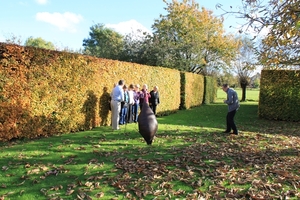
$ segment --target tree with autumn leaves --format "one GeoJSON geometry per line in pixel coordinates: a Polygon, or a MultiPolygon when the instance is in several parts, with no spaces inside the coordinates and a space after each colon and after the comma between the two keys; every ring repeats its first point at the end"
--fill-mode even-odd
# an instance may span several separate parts
{"type": "Polygon", "coordinates": [[[152,46],[150,54],[157,59],[155,65],[173,68],[185,71],[207,75],[214,73],[215,69],[219,69],[231,63],[229,62],[234,58],[237,51],[238,44],[233,35],[226,34],[221,19],[214,16],[212,11],[206,10],[203,6],[199,11],[199,4],[192,0],[184,0],[180,2],[175,0],[169,3],[165,0],[166,5],[167,15],[161,15],[159,19],[155,20],[153,27],[153,35],[150,37],[152,46]]]}
{"type": "Polygon", "coordinates": [[[253,43],[249,38],[234,36],[230,34],[225,34],[222,19],[213,15],[212,11],[207,10],[202,7],[199,11],[199,5],[193,0],[184,0],[180,2],[175,0],[169,3],[165,0],[167,7],[168,14],[164,16],[160,15],[160,19],[156,20],[153,26],[153,47],[156,51],[157,65],[173,68],[185,71],[207,75],[213,75],[222,71],[229,71],[237,75],[239,83],[242,89],[242,101],[246,101],[246,88],[249,84],[251,74],[255,70],[257,63],[256,55],[254,54],[253,43]]]}
{"type": "MultiPolygon", "coordinates": [[[[235,56],[237,51],[238,43],[233,35],[226,34],[221,19],[213,15],[213,12],[203,8],[199,9],[199,4],[194,0],[185,0],[181,1],[173,0],[170,3],[165,0],[167,15],[160,15],[159,19],[156,19],[152,27],[154,33],[144,33],[144,36],[137,41],[135,36],[128,35],[122,38],[118,36],[118,54],[112,54],[107,52],[104,54],[109,54],[111,59],[117,59],[122,61],[135,62],[142,64],[172,68],[180,70],[207,75],[208,74],[213,74],[215,70],[230,64],[230,62],[235,56]],[[121,47],[123,44],[123,51],[120,51],[121,47]]],[[[91,27],[90,38],[84,40],[83,45],[90,55],[100,56],[104,56],[103,50],[108,51],[113,51],[106,45],[111,42],[115,42],[113,35],[117,35],[114,30],[110,30],[102,25],[101,27],[95,26],[91,27]],[[106,47],[101,47],[101,44],[105,44],[106,47]],[[106,35],[105,39],[102,35],[106,35]],[[111,34],[106,34],[107,31],[111,34]]]]}
{"type": "MultiPolygon", "coordinates": [[[[242,5],[239,10],[224,10],[224,14],[234,14],[236,17],[245,19],[246,23],[240,28],[240,32],[245,32],[254,31],[255,37],[259,36],[261,32],[266,32],[266,35],[263,35],[262,40],[257,49],[257,52],[259,56],[259,61],[265,68],[272,69],[299,69],[300,63],[300,0],[274,0],[270,1],[258,0],[242,0],[242,5]]],[[[222,9],[222,5],[220,4],[217,6],[222,9]]]]}

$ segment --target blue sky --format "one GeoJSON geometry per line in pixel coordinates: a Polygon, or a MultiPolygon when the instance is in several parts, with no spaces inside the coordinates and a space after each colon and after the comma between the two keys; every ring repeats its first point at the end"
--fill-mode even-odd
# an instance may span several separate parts
{"type": "MultiPolygon", "coordinates": [[[[154,22],[154,20],[159,18],[160,14],[166,14],[164,8],[167,5],[161,0],[1,0],[0,13],[0,42],[3,42],[7,39],[15,36],[24,42],[29,37],[40,37],[47,41],[51,42],[57,47],[61,49],[67,47],[70,49],[77,50],[81,48],[83,39],[88,38],[90,27],[98,23],[102,23],[109,27],[113,28],[117,31],[123,34],[138,29],[151,31],[151,26],[154,22]]],[[[213,11],[218,16],[222,11],[215,9],[216,3],[221,3],[225,9],[231,6],[235,8],[242,3],[238,0],[196,0],[199,5],[213,11]]],[[[231,25],[236,26],[237,19],[233,17],[225,17],[224,26],[228,32],[233,32],[237,30],[228,28],[231,25]]]]}

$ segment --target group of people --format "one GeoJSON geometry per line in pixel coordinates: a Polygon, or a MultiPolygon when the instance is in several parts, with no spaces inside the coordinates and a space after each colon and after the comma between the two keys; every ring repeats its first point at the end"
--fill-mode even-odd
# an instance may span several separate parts
{"type": "MultiPolygon", "coordinates": [[[[117,85],[115,85],[111,94],[111,98],[112,126],[112,130],[117,130],[121,127],[118,126],[128,123],[137,122],[138,118],[139,110],[141,110],[144,102],[148,103],[150,107],[156,116],[156,107],[160,102],[158,88],[156,85],[149,93],[148,90],[148,85],[144,84],[141,90],[138,84],[134,85],[130,84],[128,88],[124,80],[120,80],[117,85]]],[[[223,84],[222,88],[227,94],[227,99],[223,101],[228,105],[228,112],[226,118],[226,129],[223,133],[229,133],[233,134],[238,135],[238,131],[235,124],[234,117],[240,105],[236,91],[229,87],[228,84],[223,84]]]]}
{"type": "Polygon", "coordinates": [[[138,118],[139,110],[141,111],[144,102],[148,103],[150,107],[156,116],[156,107],[160,102],[159,97],[158,86],[154,86],[153,91],[152,89],[149,93],[147,84],[144,84],[141,90],[139,84],[133,85],[135,84],[126,85],[124,80],[120,80],[114,87],[111,93],[111,102],[112,129],[115,130],[121,129],[119,125],[124,125],[122,124],[137,122],[138,118]]]}

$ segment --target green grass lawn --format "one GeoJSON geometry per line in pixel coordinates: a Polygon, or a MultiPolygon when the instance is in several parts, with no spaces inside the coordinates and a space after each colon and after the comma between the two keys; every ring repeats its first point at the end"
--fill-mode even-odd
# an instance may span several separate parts
{"type": "MultiPolygon", "coordinates": [[[[231,136],[221,133],[225,128],[225,118],[228,106],[220,102],[226,97],[224,91],[219,91],[217,103],[179,111],[175,114],[158,118],[159,129],[152,146],[147,146],[143,139],[138,132],[137,124],[128,124],[118,131],[111,131],[110,127],[99,127],[90,131],[68,134],[33,140],[14,141],[0,144],[0,199],[20,199],[24,200],[41,199],[199,199],[252,199],[300,199],[300,123],[264,120],[257,117],[258,90],[248,90],[247,95],[247,102],[242,102],[240,108],[236,115],[236,123],[241,134],[237,136],[231,136]]],[[[240,98],[241,91],[237,90],[240,98]]]]}

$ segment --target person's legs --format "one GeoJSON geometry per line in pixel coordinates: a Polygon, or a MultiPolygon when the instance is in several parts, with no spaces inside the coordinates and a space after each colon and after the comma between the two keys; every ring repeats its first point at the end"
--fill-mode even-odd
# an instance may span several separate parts
{"type": "Polygon", "coordinates": [[[152,105],[153,108],[152,109],[155,115],[156,115],[156,105],[152,105]]]}
{"type": "Polygon", "coordinates": [[[226,131],[225,129],[224,133],[230,133],[231,129],[230,122],[229,124],[230,119],[228,118],[230,118],[229,113],[228,111],[226,118],[226,131]]]}
{"type": "Polygon", "coordinates": [[[118,121],[119,125],[122,125],[122,109],[123,111],[122,107],[121,110],[119,114],[119,123],[118,121]]]}
{"type": "Polygon", "coordinates": [[[137,122],[138,116],[138,112],[139,104],[134,104],[133,107],[133,118],[134,122],[137,122]]]}
{"type": "Polygon", "coordinates": [[[121,125],[125,124],[125,108],[123,108],[125,107],[121,108],[120,116],[119,123],[121,125]]]}
{"type": "Polygon", "coordinates": [[[140,110],[142,110],[142,104],[144,103],[141,103],[139,104],[140,110]]]}
{"type": "Polygon", "coordinates": [[[116,130],[117,129],[119,129],[119,124],[118,126],[119,120],[120,106],[120,102],[114,101],[112,99],[111,103],[112,119],[111,117],[112,124],[112,128],[116,130]]]}
{"type": "Polygon", "coordinates": [[[132,107],[132,114],[133,120],[135,123],[136,118],[135,117],[136,108],[136,104],[135,103],[132,107]]]}
{"type": "Polygon", "coordinates": [[[124,107],[123,114],[123,124],[126,124],[127,123],[127,119],[128,115],[127,117],[128,111],[128,107],[124,107]]]}
{"type": "Polygon", "coordinates": [[[228,112],[227,117],[227,127],[226,131],[230,130],[229,131],[230,133],[231,129],[233,130],[233,134],[238,134],[238,132],[234,121],[234,117],[236,113],[236,110],[230,112],[228,112]]]}
{"type": "Polygon", "coordinates": [[[149,104],[150,109],[153,111],[153,107],[151,103],[151,105],[149,104]]]}
{"type": "Polygon", "coordinates": [[[111,113],[111,125],[113,129],[114,127],[114,122],[113,124],[114,118],[115,111],[112,109],[114,109],[113,102],[113,100],[110,101],[111,113]]]}
{"type": "Polygon", "coordinates": [[[127,117],[126,116],[127,123],[132,123],[133,121],[133,113],[132,115],[133,111],[133,105],[130,104],[129,106],[128,104],[127,117]]]}

